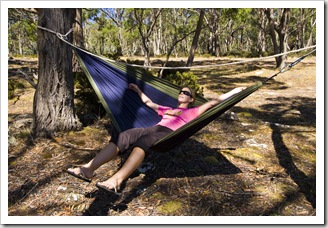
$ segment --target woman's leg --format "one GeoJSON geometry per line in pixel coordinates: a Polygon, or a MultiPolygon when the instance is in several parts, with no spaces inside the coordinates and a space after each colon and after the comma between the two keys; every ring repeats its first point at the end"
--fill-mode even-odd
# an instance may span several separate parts
{"type": "Polygon", "coordinates": [[[87,178],[91,179],[93,176],[93,172],[100,167],[100,166],[116,157],[119,151],[118,147],[113,143],[111,142],[105,146],[91,161],[86,164],[81,166],[82,167],[71,169],[67,169],[72,172],[79,175],[80,174],[81,174],[87,178]]]}
{"type": "Polygon", "coordinates": [[[115,190],[119,188],[123,181],[127,179],[141,164],[145,157],[145,151],[139,147],[134,147],[126,162],[124,164],[112,177],[107,180],[103,182],[99,182],[98,185],[105,186],[106,188],[115,190]]]}
{"type": "Polygon", "coordinates": [[[140,166],[146,155],[146,153],[154,143],[173,131],[169,129],[161,126],[153,126],[153,127],[145,129],[143,133],[136,141],[133,145],[134,147],[126,162],[124,164],[121,169],[110,178],[103,182],[99,182],[98,185],[104,186],[109,189],[115,189],[115,188],[119,189],[121,183],[125,180],[140,166]]]}
{"type": "Polygon", "coordinates": [[[148,133],[149,129],[139,128],[130,129],[121,133],[117,135],[112,138],[110,143],[97,154],[96,157],[86,164],[81,166],[82,167],[72,169],[68,169],[68,173],[72,174],[72,175],[84,180],[89,181],[93,176],[93,172],[97,169],[103,164],[109,161],[115,157],[120,150],[122,152],[129,148],[131,144],[132,144],[142,136],[148,133]],[[86,178],[81,178],[81,176],[84,177],[86,178]]]}

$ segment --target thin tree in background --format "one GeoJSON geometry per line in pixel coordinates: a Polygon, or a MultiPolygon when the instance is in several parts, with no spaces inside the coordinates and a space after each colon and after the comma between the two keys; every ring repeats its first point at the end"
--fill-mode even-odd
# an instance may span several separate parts
{"type": "Polygon", "coordinates": [[[205,10],[203,9],[201,9],[200,12],[199,19],[198,19],[196,31],[194,36],[192,44],[190,49],[189,56],[187,62],[187,67],[191,66],[193,62],[196,49],[197,49],[199,37],[201,32],[204,18],[205,14],[205,10]]]}
{"type": "Polygon", "coordinates": [[[134,9],[134,16],[138,24],[137,25],[138,30],[141,37],[142,45],[143,50],[145,58],[144,66],[150,66],[150,38],[154,29],[156,23],[159,16],[163,10],[164,9],[152,9],[149,14],[148,14],[146,9],[134,9]]]}
{"type": "MultiPolygon", "coordinates": [[[[84,48],[83,42],[83,38],[82,19],[82,9],[80,8],[75,10],[77,11],[76,12],[73,25],[73,44],[79,47],[84,48]]],[[[72,65],[73,63],[72,68],[73,72],[77,72],[81,71],[80,67],[81,68],[77,58],[75,54],[73,54],[72,65]]]]}

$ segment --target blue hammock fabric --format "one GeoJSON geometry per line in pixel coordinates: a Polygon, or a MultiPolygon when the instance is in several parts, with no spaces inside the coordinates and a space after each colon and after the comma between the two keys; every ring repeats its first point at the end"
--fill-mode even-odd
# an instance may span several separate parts
{"type": "Polygon", "coordinates": [[[94,88],[100,98],[102,97],[104,107],[106,108],[112,119],[115,123],[117,130],[121,132],[131,128],[148,127],[155,125],[160,121],[161,117],[155,112],[143,103],[136,93],[127,88],[129,83],[136,83],[142,91],[154,102],[166,106],[175,107],[179,103],[173,97],[163,92],[158,90],[141,80],[136,79],[133,71],[125,72],[111,65],[107,62],[95,56],[86,53],[77,49],[77,52],[87,71],[89,72],[90,76],[89,80],[93,81],[94,88]]]}

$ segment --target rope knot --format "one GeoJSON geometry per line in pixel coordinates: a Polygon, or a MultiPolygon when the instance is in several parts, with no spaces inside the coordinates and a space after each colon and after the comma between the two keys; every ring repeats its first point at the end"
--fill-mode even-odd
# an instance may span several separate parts
{"type": "Polygon", "coordinates": [[[57,32],[56,34],[58,38],[62,39],[67,40],[67,36],[74,30],[72,28],[64,35],[57,32]]]}
{"type": "Polygon", "coordinates": [[[57,32],[56,35],[59,39],[63,39],[67,40],[67,37],[57,32]]]}

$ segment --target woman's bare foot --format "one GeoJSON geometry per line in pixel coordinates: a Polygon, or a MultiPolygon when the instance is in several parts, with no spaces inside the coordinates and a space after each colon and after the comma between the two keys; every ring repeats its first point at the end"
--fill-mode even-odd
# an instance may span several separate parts
{"type": "Polygon", "coordinates": [[[89,182],[91,182],[91,180],[93,177],[94,176],[92,171],[85,167],[81,166],[82,167],[73,168],[69,168],[67,171],[67,173],[75,177],[83,180],[89,182]]]}
{"type": "Polygon", "coordinates": [[[105,190],[109,192],[112,192],[118,195],[120,195],[121,194],[120,189],[121,182],[118,179],[114,179],[113,177],[103,182],[99,182],[95,185],[99,188],[105,190]]]}

